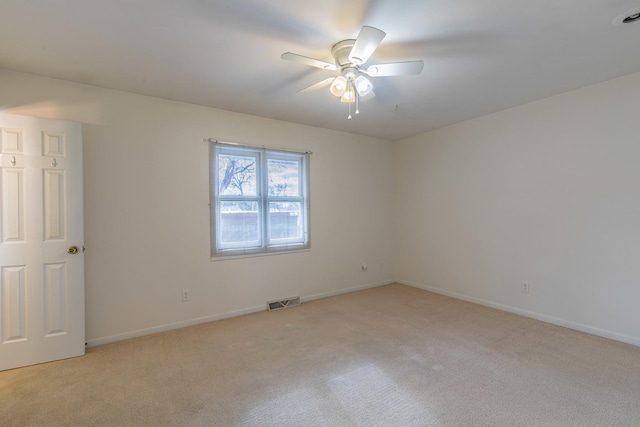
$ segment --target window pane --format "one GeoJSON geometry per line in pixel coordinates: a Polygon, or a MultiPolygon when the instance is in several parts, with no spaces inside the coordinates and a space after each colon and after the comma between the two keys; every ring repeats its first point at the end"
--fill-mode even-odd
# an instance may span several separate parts
{"type": "Polygon", "coordinates": [[[300,162],[296,160],[268,159],[268,192],[269,196],[300,196],[299,190],[300,162]]]}
{"type": "Polygon", "coordinates": [[[303,224],[301,212],[301,203],[297,202],[270,202],[269,207],[270,233],[270,240],[290,239],[301,240],[303,236],[303,224]]]}
{"type": "Polygon", "coordinates": [[[225,154],[220,154],[219,157],[218,169],[219,195],[241,195],[254,196],[257,194],[256,175],[256,157],[225,154]]]}
{"type": "Polygon", "coordinates": [[[231,247],[240,246],[245,247],[261,245],[260,236],[258,202],[220,201],[220,222],[219,226],[220,238],[220,244],[224,247],[231,247]]]}

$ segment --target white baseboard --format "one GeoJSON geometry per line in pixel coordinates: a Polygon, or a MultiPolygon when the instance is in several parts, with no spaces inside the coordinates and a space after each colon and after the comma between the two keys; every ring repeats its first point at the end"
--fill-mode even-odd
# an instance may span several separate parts
{"type": "MultiPolygon", "coordinates": [[[[105,337],[87,340],[87,347],[93,347],[144,336],[200,324],[224,319],[249,314],[266,310],[266,301],[265,304],[234,311],[186,320],[158,326],[133,331],[105,337]]],[[[395,283],[395,281],[386,281],[368,284],[302,297],[300,302],[306,302],[338,295],[395,283]]]]}
{"type": "Polygon", "coordinates": [[[354,287],[318,294],[304,297],[300,297],[302,302],[307,302],[315,300],[344,294],[372,288],[391,284],[396,283],[395,279],[390,281],[376,282],[374,283],[356,286],[354,287]]]}
{"type": "Polygon", "coordinates": [[[598,328],[547,315],[535,312],[525,310],[515,307],[464,295],[434,287],[420,284],[404,280],[399,279],[395,282],[405,285],[425,290],[447,296],[493,308],[556,325],[598,336],[633,345],[640,346],[640,338],[629,336],[611,331],[598,328]]]}
{"type": "Polygon", "coordinates": [[[87,346],[92,347],[144,336],[200,324],[253,313],[266,310],[266,306],[263,305],[224,313],[176,322],[168,324],[133,331],[115,335],[99,338],[87,340],[87,346]]]}

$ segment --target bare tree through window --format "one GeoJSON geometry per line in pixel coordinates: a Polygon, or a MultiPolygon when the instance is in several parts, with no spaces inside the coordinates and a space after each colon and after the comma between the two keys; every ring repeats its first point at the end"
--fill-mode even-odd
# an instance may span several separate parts
{"type": "Polygon", "coordinates": [[[226,156],[221,159],[221,166],[224,166],[224,171],[220,180],[220,192],[226,194],[229,187],[236,190],[241,195],[245,195],[244,188],[245,184],[255,184],[255,176],[256,172],[255,167],[255,161],[249,160],[246,158],[240,158],[233,156],[226,156]]]}

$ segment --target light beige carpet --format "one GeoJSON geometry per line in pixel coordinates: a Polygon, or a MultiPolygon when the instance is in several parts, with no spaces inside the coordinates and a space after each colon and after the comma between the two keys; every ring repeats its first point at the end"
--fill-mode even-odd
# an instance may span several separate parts
{"type": "Polygon", "coordinates": [[[316,301],[275,312],[262,312],[90,349],[84,357],[4,372],[0,372],[0,425],[8,426],[510,426],[640,426],[640,348],[604,339],[401,285],[392,285],[316,301]]]}

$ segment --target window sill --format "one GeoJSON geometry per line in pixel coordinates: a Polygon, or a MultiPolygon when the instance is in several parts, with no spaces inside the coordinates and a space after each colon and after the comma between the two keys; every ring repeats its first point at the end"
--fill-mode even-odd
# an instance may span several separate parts
{"type": "Polygon", "coordinates": [[[312,250],[309,248],[302,249],[289,250],[277,251],[261,252],[231,255],[227,255],[213,256],[210,258],[212,262],[215,262],[229,260],[249,258],[268,256],[281,255],[299,253],[309,252],[312,250]]]}

